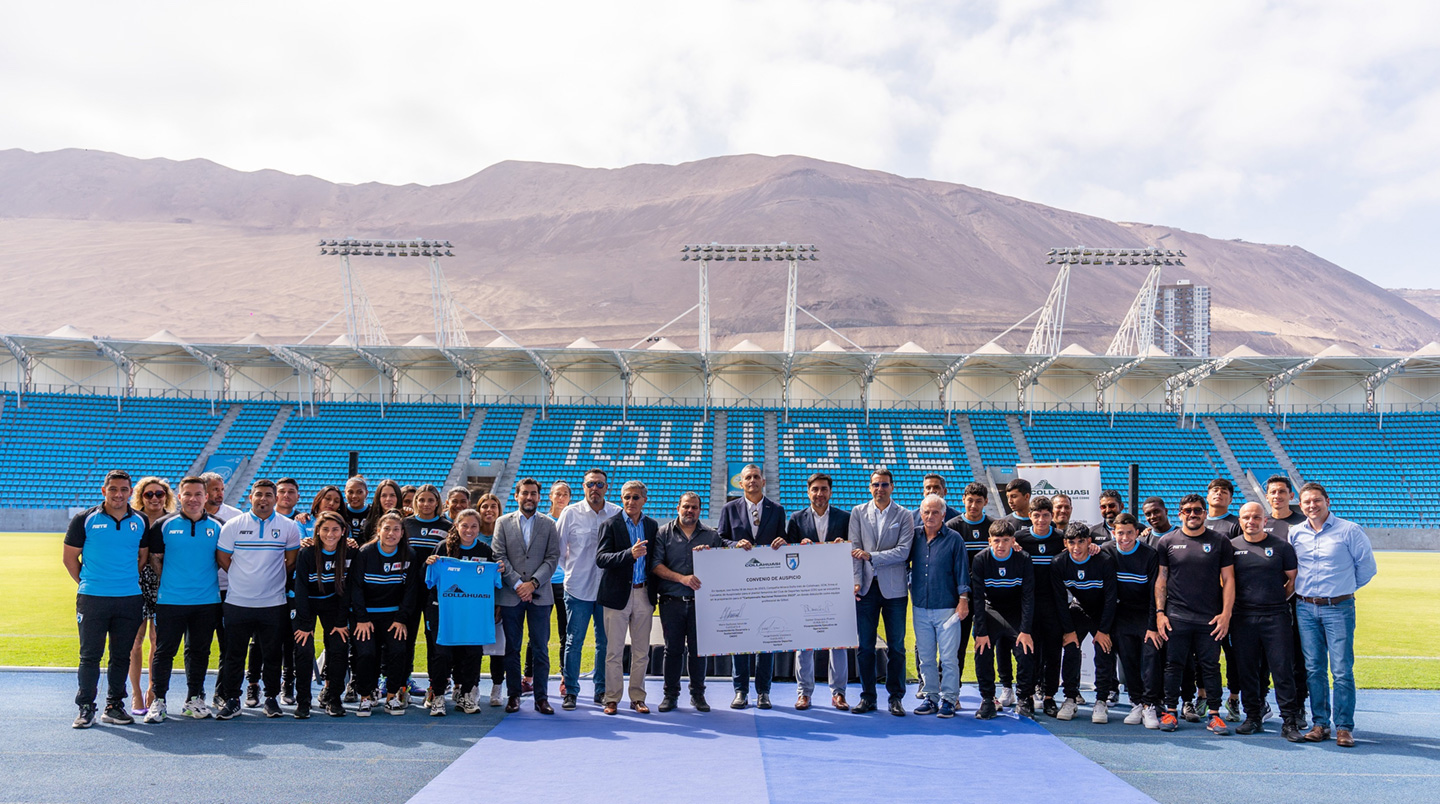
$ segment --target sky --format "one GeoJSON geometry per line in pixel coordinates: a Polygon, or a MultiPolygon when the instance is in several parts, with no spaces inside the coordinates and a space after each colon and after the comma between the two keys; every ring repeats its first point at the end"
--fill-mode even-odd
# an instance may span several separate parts
{"type": "Polygon", "coordinates": [[[240,170],[274,169],[336,181],[435,184],[457,181],[501,160],[529,160],[608,168],[640,163],[677,163],[732,153],[797,154],[910,176],[953,182],[1110,219],[1164,224],[1227,239],[1298,245],[1387,287],[1440,287],[1427,247],[1440,211],[1440,2],[1307,0],[912,2],[785,0],[704,2],[295,2],[137,2],[10,3],[0,18],[0,149],[94,148],[144,158],[206,158],[240,170]]]}

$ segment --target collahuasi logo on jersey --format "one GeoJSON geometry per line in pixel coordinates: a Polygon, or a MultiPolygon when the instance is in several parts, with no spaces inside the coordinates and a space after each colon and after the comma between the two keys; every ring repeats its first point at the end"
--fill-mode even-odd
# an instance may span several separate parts
{"type": "Polygon", "coordinates": [[[476,592],[468,592],[462,588],[458,584],[452,586],[442,594],[443,597],[452,598],[471,598],[486,599],[491,597],[490,593],[484,591],[476,592]]]}

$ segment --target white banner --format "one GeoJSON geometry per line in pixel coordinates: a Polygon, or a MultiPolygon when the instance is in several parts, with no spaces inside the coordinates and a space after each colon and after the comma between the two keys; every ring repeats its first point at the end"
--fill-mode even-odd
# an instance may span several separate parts
{"type": "Polygon", "coordinates": [[[749,551],[737,549],[704,550],[694,553],[694,571],[702,586],[696,593],[698,650],[701,656],[858,647],[852,558],[849,544],[787,545],[778,550],[760,545],[749,551]]]}
{"type": "Polygon", "coordinates": [[[1102,490],[1100,463],[1035,463],[1016,465],[1016,475],[1032,483],[1032,495],[1049,497],[1059,493],[1069,495],[1073,503],[1072,521],[1078,521],[1092,526],[1103,521],[1099,507],[1099,496],[1102,490]]]}

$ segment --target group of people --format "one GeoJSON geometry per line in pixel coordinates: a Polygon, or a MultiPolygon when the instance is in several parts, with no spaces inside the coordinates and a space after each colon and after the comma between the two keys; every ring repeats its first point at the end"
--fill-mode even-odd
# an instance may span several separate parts
{"type": "MultiPolygon", "coordinates": [[[[1330,512],[1327,490],[1313,482],[1301,487],[1298,512],[1289,478],[1269,478],[1266,498],[1229,513],[1234,486],[1222,478],[1180,500],[1178,526],[1160,497],[1143,501],[1144,526],[1111,490],[1100,496],[1101,523],[1072,522],[1073,502],[1066,494],[1032,498],[1028,481],[1013,479],[1004,490],[1010,514],[992,521],[988,487],[970,482],[950,508],[943,476],[925,476],[921,503],[913,512],[894,501],[894,475],[880,467],[869,477],[869,500],[848,510],[830,504],[835,482],[822,472],[806,479],[808,506],[792,515],[765,494],[764,470],[751,464],[739,474],[743,495],[724,504],[715,529],[701,521],[702,499],[686,492],[663,522],[647,514],[648,488],[638,479],[622,483],[616,505],[605,469],[588,470],[578,502],[564,480],[550,486],[548,515],[540,510],[542,487],[533,477],[518,481],[511,514],[495,495],[380,482],[372,495],[363,476],[319,490],[305,512],[294,479],[254,481],[243,512],[224,503],[224,479],[212,474],[169,482],[112,470],[102,486],[103,502],[75,517],[65,537],[64,564],[79,586],[76,609],[80,637],[76,729],[94,724],[101,655],[111,647],[104,723],[164,722],[174,658],[185,639],[183,717],[233,719],[247,705],[270,717],[311,715],[313,667],[322,664],[318,707],[330,715],[404,713],[416,695],[432,716],[446,715],[446,692],[462,712],[477,713],[482,659],[490,653],[491,704],[515,712],[528,692],[540,714],[555,714],[549,698],[551,620],[559,621],[561,709],[578,707],[581,656],[594,623],[594,703],[613,716],[628,692],[628,707],[644,715],[652,615],[658,610],[664,641],[662,713],[677,708],[686,669],[690,706],[704,713],[708,660],[697,653],[694,552],[706,549],[776,550],[795,544],[847,543],[854,569],[859,697],[850,704],[848,650],[827,651],[832,707],[861,714],[878,710],[881,661],[890,714],[905,716],[907,618],[913,621],[920,680],[914,715],[952,717],[960,710],[960,683],[972,636],[982,720],[1010,706],[1020,716],[1072,719],[1086,702],[1080,688],[1083,641],[1092,639],[1095,683],[1091,722],[1106,723],[1124,685],[1131,707],[1125,723],[1169,731],[1188,720],[1219,734],[1263,731],[1272,679],[1285,739],[1354,745],[1354,594],[1376,574],[1375,559],[1363,530],[1330,512]],[[481,591],[461,596],[494,597],[494,622],[467,622],[442,614],[440,580],[461,571],[481,591]],[[142,695],[136,665],[146,622],[151,624],[150,687],[142,695]],[[204,689],[212,636],[219,634],[220,674],[210,703],[204,689]],[[415,649],[424,633],[429,689],[412,682],[415,649]],[[137,687],[130,712],[125,707],[127,675],[137,687]],[[623,676],[627,633],[630,645],[628,690],[623,676]],[[883,658],[876,647],[884,621],[883,658]]],[[[776,653],[732,656],[733,709],[755,706],[769,710],[776,653]]],[[[797,710],[813,706],[816,650],[797,654],[797,710]]]]}

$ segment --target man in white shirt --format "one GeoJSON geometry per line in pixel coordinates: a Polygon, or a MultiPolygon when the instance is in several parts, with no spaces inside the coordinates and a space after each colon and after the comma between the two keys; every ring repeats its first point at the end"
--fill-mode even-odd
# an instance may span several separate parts
{"type": "Polygon", "coordinates": [[[893,476],[887,468],[877,468],[870,477],[871,501],[852,508],[849,526],[849,539],[852,549],[859,643],[857,658],[861,684],[861,699],[850,711],[861,714],[877,709],[876,643],[881,619],[885,622],[887,663],[886,680],[890,714],[904,717],[903,698],[906,686],[905,640],[908,591],[907,563],[914,537],[913,514],[892,500],[893,476]]]}
{"type": "MultiPolygon", "coordinates": [[[[807,493],[811,505],[791,516],[786,531],[786,542],[796,544],[844,542],[848,537],[850,514],[830,505],[833,481],[827,474],[815,473],[807,480],[807,493]]],[[[845,697],[848,680],[848,650],[843,648],[829,649],[829,682],[832,692],[832,707],[842,711],[850,709],[845,697]]],[[[795,708],[802,711],[810,708],[815,684],[814,672],[815,650],[799,651],[797,676],[798,692],[795,708]]]]}
{"type": "Polygon", "coordinates": [[[565,691],[561,707],[569,711],[575,708],[578,694],[580,660],[586,633],[593,620],[595,626],[594,703],[602,705],[605,690],[604,659],[608,645],[603,620],[603,609],[596,601],[601,575],[596,559],[600,525],[621,511],[619,506],[606,500],[608,476],[604,470],[595,467],[584,474],[584,499],[566,507],[559,517],[560,560],[565,572],[564,599],[567,623],[562,675],[565,691]]]}
{"type": "Polygon", "coordinates": [[[275,512],[276,486],[273,481],[262,479],[254,483],[250,497],[251,510],[226,522],[222,528],[216,551],[217,562],[229,575],[230,587],[223,604],[227,643],[220,679],[224,701],[217,719],[230,719],[240,712],[239,694],[247,646],[253,636],[260,645],[265,696],[264,715],[278,718],[282,713],[276,699],[281,687],[281,641],[288,633],[287,576],[293,569],[300,542],[299,530],[293,521],[275,512]]]}

